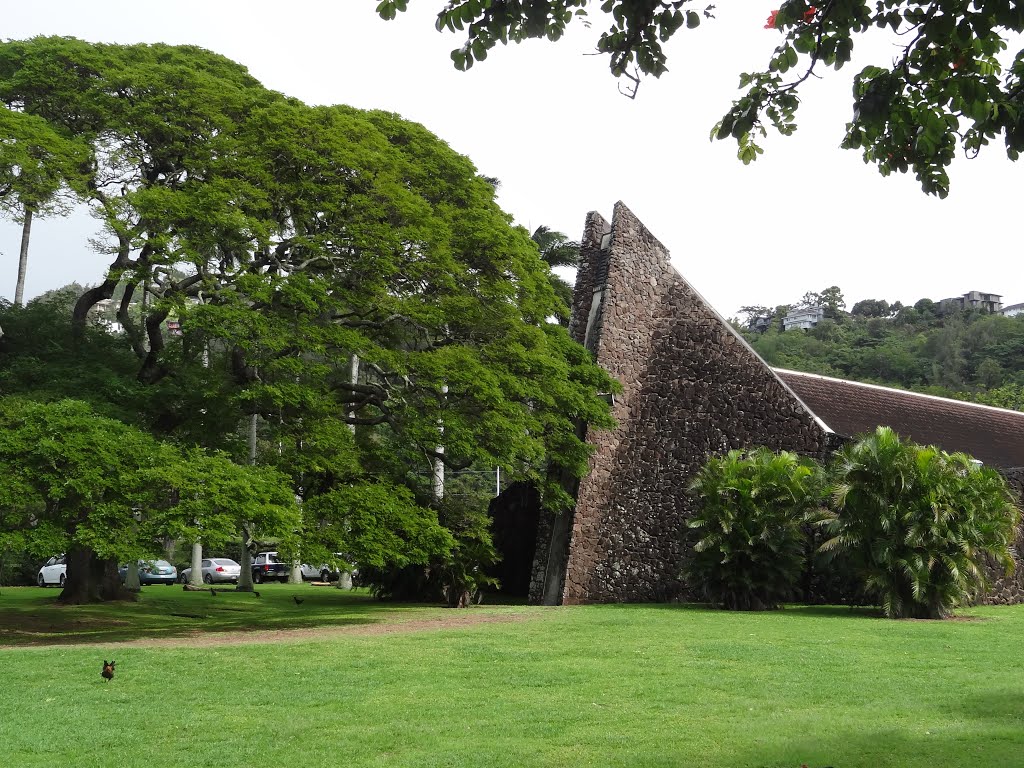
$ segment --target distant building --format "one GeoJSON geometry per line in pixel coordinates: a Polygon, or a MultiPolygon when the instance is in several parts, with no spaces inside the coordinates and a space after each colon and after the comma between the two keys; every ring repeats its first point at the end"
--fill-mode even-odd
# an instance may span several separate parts
{"type": "Polygon", "coordinates": [[[1009,317],[1013,317],[1024,313],[1024,303],[1019,303],[1004,307],[1000,310],[1000,314],[1009,317]]]}
{"type": "Polygon", "coordinates": [[[116,334],[120,334],[124,331],[120,322],[116,318],[117,307],[112,299],[102,299],[95,304],[90,312],[93,321],[106,329],[109,333],[116,334]]]}
{"type": "Polygon", "coordinates": [[[980,309],[994,314],[999,312],[1002,308],[1001,295],[975,291],[971,291],[958,297],[947,298],[940,301],[940,305],[945,308],[956,306],[962,309],[980,309]]]}
{"type": "Polygon", "coordinates": [[[795,329],[810,329],[817,325],[824,317],[824,307],[810,307],[793,310],[783,317],[783,330],[787,331],[795,329]]]}
{"type": "Polygon", "coordinates": [[[748,328],[752,331],[758,333],[765,333],[770,329],[773,319],[771,315],[761,316],[751,317],[748,323],[748,328]]]}

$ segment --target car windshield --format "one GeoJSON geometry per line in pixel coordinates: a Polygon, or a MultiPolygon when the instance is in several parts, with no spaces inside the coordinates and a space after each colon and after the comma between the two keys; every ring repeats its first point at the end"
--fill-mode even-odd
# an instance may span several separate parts
{"type": "Polygon", "coordinates": [[[157,560],[152,562],[152,565],[156,567],[170,567],[170,563],[165,560],[157,560]]]}

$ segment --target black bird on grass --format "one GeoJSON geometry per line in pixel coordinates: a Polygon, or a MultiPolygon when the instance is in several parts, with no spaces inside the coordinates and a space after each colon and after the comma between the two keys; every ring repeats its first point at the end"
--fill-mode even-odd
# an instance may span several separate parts
{"type": "Polygon", "coordinates": [[[113,679],[114,675],[116,662],[112,660],[108,662],[104,659],[102,668],[101,675],[108,682],[113,679]]]}
{"type": "Polygon", "coordinates": [[[216,596],[216,591],[214,588],[210,588],[210,591],[209,589],[211,596],[217,597],[216,596]]]}
{"type": "Polygon", "coordinates": [[[300,605],[304,602],[304,598],[297,596],[293,596],[293,599],[296,605],[300,605]]]}
{"type": "Polygon", "coordinates": [[[254,590],[253,593],[253,594],[256,598],[260,598],[261,596],[260,592],[254,590]]]}

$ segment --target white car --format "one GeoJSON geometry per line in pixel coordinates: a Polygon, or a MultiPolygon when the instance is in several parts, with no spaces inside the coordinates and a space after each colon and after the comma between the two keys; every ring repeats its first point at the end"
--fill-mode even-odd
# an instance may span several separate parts
{"type": "MultiPolygon", "coordinates": [[[[240,574],[241,566],[233,560],[225,558],[210,558],[201,560],[201,572],[203,582],[207,584],[218,582],[238,582],[240,574]]],[[[182,570],[179,575],[179,581],[186,584],[191,578],[191,567],[182,570]]]]}
{"type": "MultiPolygon", "coordinates": [[[[317,565],[313,565],[306,563],[301,563],[300,568],[303,580],[318,580],[322,582],[335,581],[339,578],[340,572],[336,567],[325,564],[317,565]]],[[[335,556],[341,558],[341,553],[335,553],[335,556]]]]}
{"type": "Polygon", "coordinates": [[[43,587],[50,585],[56,585],[64,588],[66,577],[66,555],[62,554],[63,555],[50,557],[38,572],[37,581],[38,586],[43,587]]]}

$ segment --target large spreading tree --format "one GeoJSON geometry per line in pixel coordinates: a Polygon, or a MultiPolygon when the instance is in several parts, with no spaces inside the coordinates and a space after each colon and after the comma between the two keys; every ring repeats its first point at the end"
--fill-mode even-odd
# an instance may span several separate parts
{"type": "MultiPolygon", "coordinates": [[[[1008,156],[1015,161],[1024,147],[1024,50],[1011,57],[1006,49],[1024,29],[1024,7],[1013,0],[788,0],[775,7],[765,5],[766,26],[781,36],[780,43],[762,71],[740,75],[742,93],[712,132],[712,137],[735,139],[743,162],[751,162],[762,151],[757,142],[770,125],[786,136],[794,132],[800,85],[829,66],[838,69],[850,61],[856,41],[874,27],[890,31],[895,47],[895,57],[865,67],[854,77],[853,118],[847,125],[843,147],[859,150],[883,174],[914,171],[925,192],[945,197],[949,187],[947,169],[959,147],[971,157],[1000,136],[1008,156]]],[[[598,40],[597,51],[608,56],[611,74],[630,81],[633,96],[642,76],[658,77],[669,69],[664,45],[683,29],[695,28],[714,17],[714,5],[702,0],[455,0],[445,3],[437,14],[437,28],[466,34],[466,43],[451,53],[455,66],[463,70],[484,59],[495,44],[534,38],[559,39],[572,21],[609,25],[598,40]]],[[[409,0],[381,0],[376,9],[385,20],[406,9],[409,0]]]]}
{"type": "MultiPolygon", "coordinates": [[[[440,470],[488,469],[538,481],[551,508],[569,501],[546,467],[552,461],[577,476],[586,471],[587,447],[576,435],[576,421],[609,425],[608,406],[597,394],[615,386],[553,318],[565,310],[552,288],[550,269],[528,234],[495,204],[493,184],[431,132],[396,115],[337,106],[311,107],[264,88],[239,65],[210,52],[188,46],[91,44],[64,37],[0,43],[0,101],[12,115],[37,117],[61,135],[75,135],[88,149],[75,188],[104,228],[100,246],[111,258],[102,280],[79,296],[69,318],[81,349],[88,339],[90,312],[116,296],[137,385],[161,393],[145,399],[145,425],[160,437],[228,452],[236,463],[267,464],[286,473],[305,508],[310,549],[383,562],[420,563],[447,556],[455,546],[438,521],[440,470]],[[380,517],[358,499],[382,499],[380,517]],[[337,541],[324,540],[324,530],[338,531],[337,541]]],[[[240,520],[246,545],[257,545],[254,521],[240,520]]]]}

